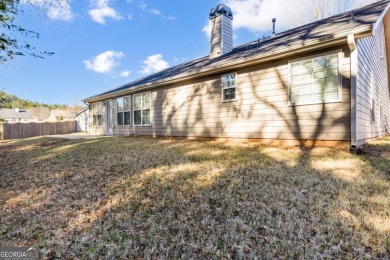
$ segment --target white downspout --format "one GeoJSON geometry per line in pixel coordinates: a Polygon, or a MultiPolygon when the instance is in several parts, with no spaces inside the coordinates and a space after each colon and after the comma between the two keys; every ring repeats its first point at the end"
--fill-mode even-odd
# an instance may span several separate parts
{"type": "Polygon", "coordinates": [[[358,64],[357,43],[354,34],[350,34],[349,36],[348,34],[348,43],[350,50],[350,57],[351,61],[350,62],[351,67],[350,72],[351,70],[351,88],[350,86],[351,92],[351,149],[355,150],[356,149],[358,148],[358,142],[357,119],[357,84],[358,68],[358,64]]]}

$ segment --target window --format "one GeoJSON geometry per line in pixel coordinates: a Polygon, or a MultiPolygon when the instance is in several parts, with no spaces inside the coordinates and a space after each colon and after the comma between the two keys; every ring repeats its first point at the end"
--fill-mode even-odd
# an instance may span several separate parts
{"type": "Polygon", "coordinates": [[[236,74],[228,74],[230,75],[226,75],[222,76],[222,97],[223,101],[232,101],[236,99],[236,74]]]}
{"type": "Polygon", "coordinates": [[[133,121],[134,125],[138,126],[145,125],[151,125],[150,114],[151,108],[150,110],[151,104],[151,92],[143,92],[145,93],[141,93],[133,95],[133,121]]]}
{"type": "Polygon", "coordinates": [[[290,95],[289,99],[291,104],[310,104],[328,102],[334,102],[341,101],[341,89],[339,69],[339,53],[330,53],[332,54],[327,54],[295,61],[289,63],[290,79],[290,95]]]}
{"type": "Polygon", "coordinates": [[[130,121],[131,107],[131,99],[132,98],[128,97],[117,98],[117,124],[120,125],[130,125],[131,119],[130,121]]]}
{"type": "Polygon", "coordinates": [[[95,103],[91,105],[92,109],[93,122],[93,126],[102,126],[102,104],[100,101],[99,103],[95,103]]]}

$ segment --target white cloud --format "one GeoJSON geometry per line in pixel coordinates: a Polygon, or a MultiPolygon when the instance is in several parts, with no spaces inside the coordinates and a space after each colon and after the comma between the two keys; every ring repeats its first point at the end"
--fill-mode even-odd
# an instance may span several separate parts
{"type": "Polygon", "coordinates": [[[175,17],[171,15],[170,15],[165,18],[168,20],[176,20],[176,17],[175,17]]]}
{"type": "Polygon", "coordinates": [[[138,6],[142,11],[155,15],[162,17],[163,19],[170,20],[176,20],[176,17],[172,15],[166,15],[161,12],[161,11],[155,8],[149,8],[146,2],[142,1],[143,2],[139,2],[138,6]]]}
{"type": "Polygon", "coordinates": [[[144,2],[140,2],[138,6],[139,6],[140,9],[146,12],[148,12],[155,15],[161,15],[161,13],[158,9],[154,8],[148,8],[147,4],[144,2]]]}
{"type": "Polygon", "coordinates": [[[180,58],[176,57],[175,56],[172,60],[172,63],[176,64],[181,63],[183,63],[189,60],[189,58],[185,57],[180,58]]]}
{"type": "Polygon", "coordinates": [[[211,28],[210,23],[207,23],[203,28],[202,30],[206,36],[207,38],[211,38],[211,28]]]}
{"type": "Polygon", "coordinates": [[[377,2],[377,0],[357,0],[357,2],[354,6],[354,8],[358,8],[363,6],[371,4],[375,2],[377,2]]]}
{"type": "Polygon", "coordinates": [[[222,2],[231,8],[234,16],[233,25],[234,29],[239,29],[243,28],[257,34],[263,32],[272,31],[272,17],[277,19],[276,27],[278,31],[286,30],[294,26],[293,22],[289,19],[291,16],[289,7],[291,0],[223,0],[222,2]]]}
{"type": "Polygon", "coordinates": [[[122,77],[128,77],[130,75],[130,71],[128,70],[123,70],[125,71],[122,71],[118,74],[122,77]]]}
{"type": "Polygon", "coordinates": [[[50,19],[57,20],[61,20],[65,21],[67,20],[71,20],[74,18],[74,14],[71,7],[70,2],[71,4],[71,0],[67,1],[49,0],[44,1],[40,0],[24,0],[20,3],[27,4],[31,4],[43,10],[50,19]]]}
{"type": "Polygon", "coordinates": [[[83,63],[85,64],[86,68],[101,74],[110,73],[116,67],[120,65],[120,61],[123,57],[124,56],[123,52],[110,51],[106,51],[94,57],[90,60],[84,60],[83,63]]]}
{"type": "MultiPolygon", "coordinates": [[[[318,9],[325,14],[325,17],[367,4],[376,1],[374,0],[347,0],[343,1],[335,0],[318,0],[320,1],[306,0],[295,1],[287,0],[223,0],[221,1],[232,9],[234,17],[233,24],[234,30],[241,29],[245,29],[250,31],[259,36],[263,33],[272,31],[272,18],[276,18],[276,32],[281,32],[295,27],[302,24],[313,22],[318,11],[313,9],[318,9]],[[334,12],[332,13],[326,14],[323,9],[334,12]],[[333,5],[333,9],[325,7],[333,5]]],[[[209,25],[205,25],[202,30],[207,35],[209,35],[209,25]]]]}
{"type": "Polygon", "coordinates": [[[101,24],[106,24],[106,20],[107,18],[111,18],[113,20],[120,20],[124,18],[116,11],[116,10],[109,6],[111,0],[90,0],[90,3],[92,7],[88,12],[93,21],[94,21],[101,24]]]}
{"type": "Polygon", "coordinates": [[[47,2],[51,4],[49,4],[48,13],[49,18],[56,20],[72,20],[74,16],[73,12],[70,5],[70,1],[68,2],[64,1],[62,2],[54,1],[52,0],[47,2]]]}
{"type": "Polygon", "coordinates": [[[155,54],[157,55],[152,55],[148,57],[147,58],[143,63],[145,64],[142,71],[139,71],[144,74],[149,74],[160,71],[168,67],[169,66],[168,62],[164,60],[162,55],[160,54],[155,54]]]}

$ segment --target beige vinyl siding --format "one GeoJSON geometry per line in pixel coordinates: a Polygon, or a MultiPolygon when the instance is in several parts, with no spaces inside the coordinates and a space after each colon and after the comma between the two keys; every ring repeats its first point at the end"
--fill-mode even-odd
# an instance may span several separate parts
{"type": "MultiPolygon", "coordinates": [[[[115,125],[114,134],[125,135],[143,135],[189,137],[202,137],[280,139],[290,140],[303,139],[330,140],[328,141],[350,140],[350,70],[348,47],[343,47],[343,53],[340,57],[341,71],[343,76],[342,85],[342,102],[294,106],[290,106],[288,100],[288,84],[289,72],[287,59],[234,71],[230,71],[222,74],[155,89],[151,91],[152,108],[151,113],[151,126],[119,126],[115,125]],[[221,76],[230,73],[237,73],[237,101],[223,103],[221,95],[221,76]]],[[[308,53],[307,56],[342,49],[340,47],[313,53],[308,53]]],[[[302,55],[294,58],[302,58],[307,55],[302,55]]],[[[115,118],[117,111],[112,111],[115,118]]],[[[116,117],[113,122],[117,122],[116,117]]]]}
{"type": "Polygon", "coordinates": [[[390,121],[390,111],[389,88],[387,63],[385,47],[385,39],[383,22],[375,29],[374,36],[358,40],[358,65],[357,88],[357,126],[358,144],[363,144],[365,140],[378,137],[386,134],[386,129],[390,130],[389,127],[390,121]],[[375,123],[371,119],[371,109],[372,105],[371,96],[371,76],[373,72],[375,85],[373,89],[373,97],[375,100],[375,123]],[[382,119],[379,121],[380,110],[380,106],[382,106],[382,119]],[[381,125],[378,124],[381,120],[381,125]]]}

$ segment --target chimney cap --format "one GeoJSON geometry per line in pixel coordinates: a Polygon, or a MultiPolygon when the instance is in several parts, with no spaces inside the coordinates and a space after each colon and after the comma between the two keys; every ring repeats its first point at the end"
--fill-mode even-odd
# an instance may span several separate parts
{"type": "Polygon", "coordinates": [[[224,15],[228,18],[232,20],[233,20],[233,14],[230,8],[225,5],[221,3],[222,4],[217,5],[216,7],[211,9],[209,19],[210,17],[210,20],[215,18],[219,16],[220,15],[224,15]]]}

